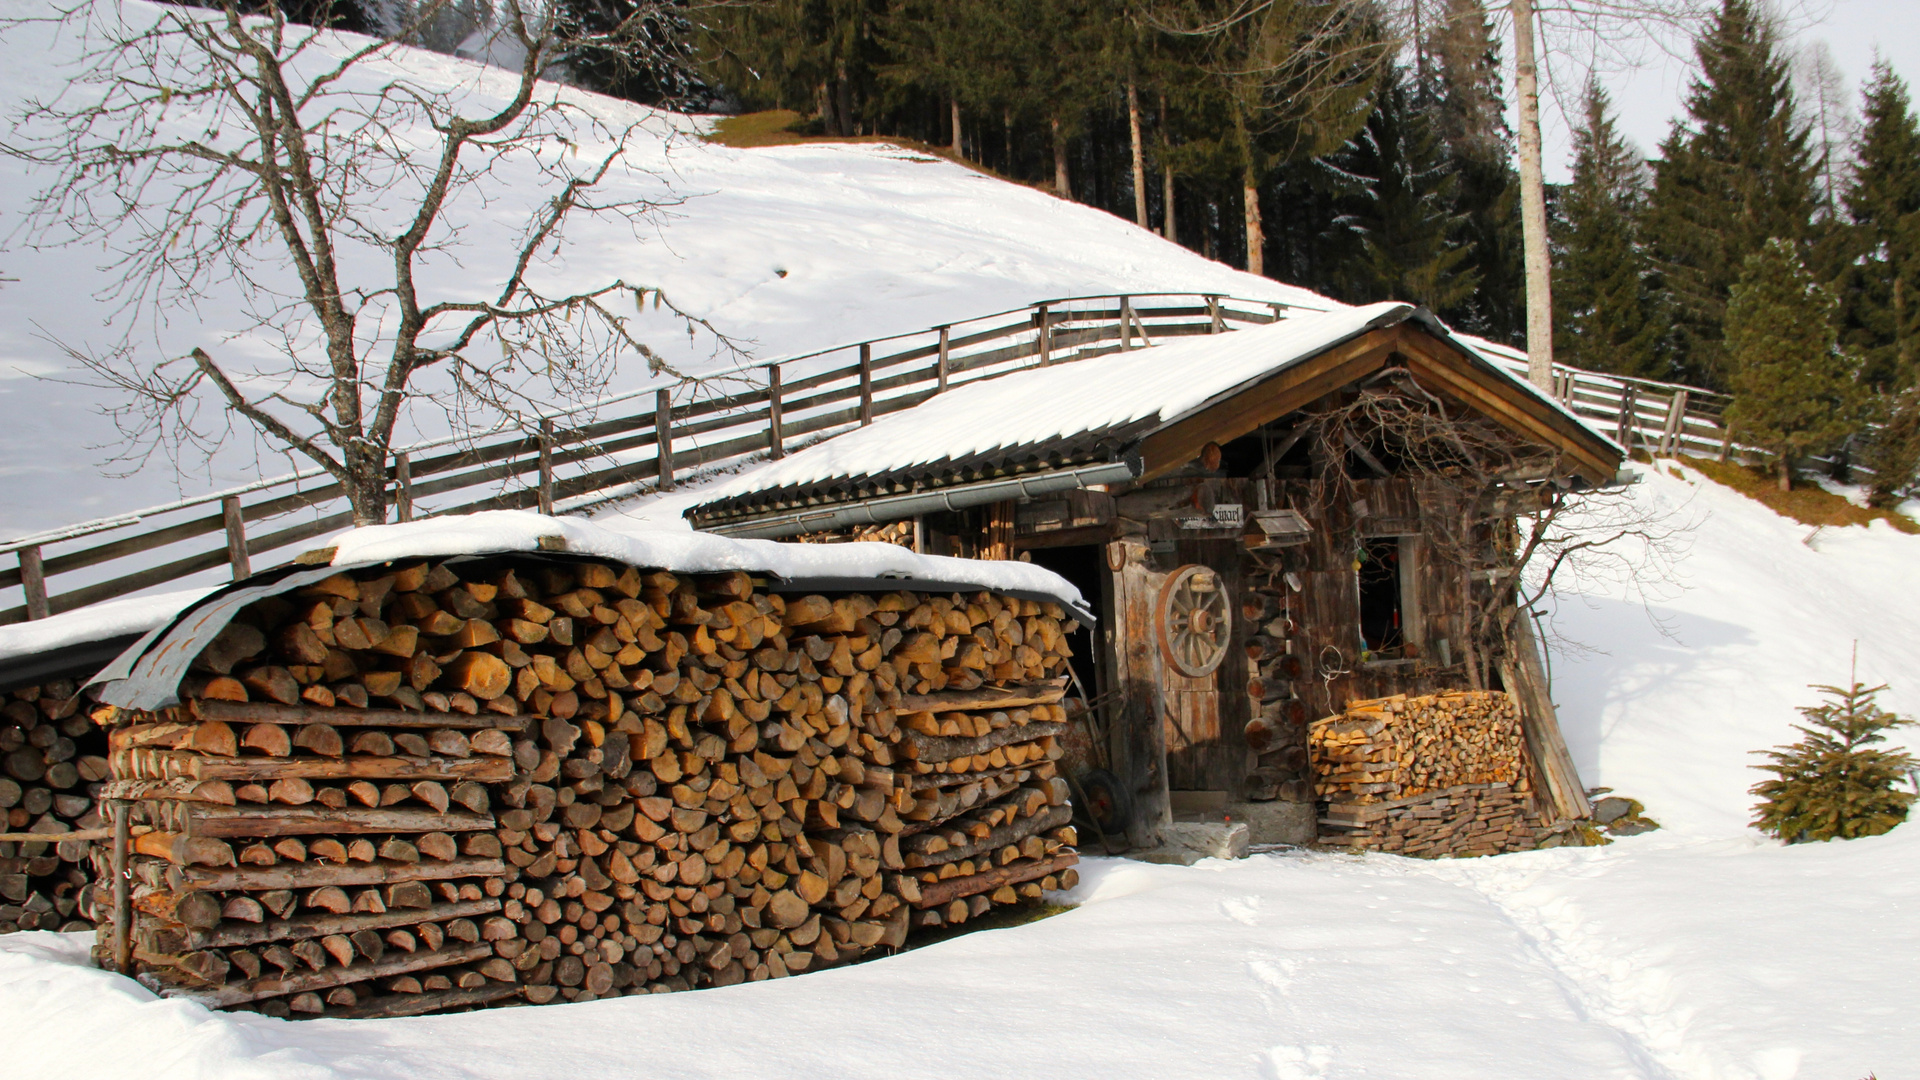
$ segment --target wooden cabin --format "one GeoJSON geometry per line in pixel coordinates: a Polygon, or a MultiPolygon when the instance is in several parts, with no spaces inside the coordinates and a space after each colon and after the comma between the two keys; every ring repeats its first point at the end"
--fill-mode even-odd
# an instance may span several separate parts
{"type": "Polygon", "coordinates": [[[1079,775],[1115,789],[1105,797],[1122,815],[1108,825],[1149,846],[1176,810],[1209,810],[1255,821],[1255,840],[1322,840],[1340,818],[1309,758],[1309,727],[1372,699],[1465,691],[1505,693],[1517,706],[1526,731],[1516,790],[1540,829],[1587,816],[1586,801],[1556,725],[1529,622],[1514,610],[1515,512],[1617,481],[1622,448],[1456,338],[1429,313],[1398,303],[1293,317],[1265,327],[1056,364],[967,385],[741,475],[686,512],[694,527],[736,536],[887,540],[936,554],[1031,561],[1059,572],[1082,590],[1098,617],[1073,662],[1090,709],[1079,775]]]}

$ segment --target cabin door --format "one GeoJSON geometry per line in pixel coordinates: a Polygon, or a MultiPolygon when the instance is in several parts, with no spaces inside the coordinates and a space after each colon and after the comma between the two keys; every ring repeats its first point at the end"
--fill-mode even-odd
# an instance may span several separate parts
{"type": "Polygon", "coordinates": [[[1214,764],[1223,740],[1218,678],[1231,638],[1233,604],[1220,574],[1204,565],[1187,564],[1167,575],[1153,598],[1152,626],[1158,647],[1159,684],[1162,696],[1169,787],[1174,790],[1217,789],[1222,783],[1214,764]]]}

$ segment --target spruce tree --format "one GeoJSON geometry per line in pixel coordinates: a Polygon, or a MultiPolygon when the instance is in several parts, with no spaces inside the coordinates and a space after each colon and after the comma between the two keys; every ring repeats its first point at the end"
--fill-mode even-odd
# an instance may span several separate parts
{"type": "Polygon", "coordinates": [[[1749,792],[1760,797],[1753,826],[1788,843],[1855,838],[1883,834],[1905,821],[1916,795],[1898,789],[1917,762],[1909,753],[1872,748],[1885,740],[1884,732],[1913,723],[1881,708],[1874,699],[1887,686],[1867,687],[1853,680],[1849,688],[1814,686],[1829,700],[1799,710],[1808,723],[1794,726],[1805,736],[1795,743],[1765,753],[1772,763],[1755,767],[1774,774],[1776,778],[1755,784],[1749,792]]]}
{"type": "Polygon", "coordinates": [[[1848,343],[1863,357],[1863,379],[1885,391],[1914,384],[1916,340],[1920,340],[1920,125],[1916,125],[1906,86],[1883,60],[1876,63],[1863,93],[1864,121],[1856,150],[1857,166],[1844,195],[1855,255],[1848,282],[1848,343]]]}
{"type": "Polygon", "coordinates": [[[1695,48],[1701,70],[1686,97],[1687,118],[1676,123],[1661,148],[1647,221],[1650,246],[1661,279],[1674,359],[1682,378],[1717,388],[1728,386],[1729,369],[1723,361],[1728,298],[1746,259],[1774,237],[1798,243],[1810,239],[1816,205],[1818,164],[1810,147],[1808,126],[1798,118],[1787,60],[1778,47],[1774,28],[1750,0],[1722,0],[1721,10],[1695,48]]]}
{"type": "Polygon", "coordinates": [[[1891,508],[1906,498],[1920,479],[1920,387],[1910,387],[1903,391],[1876,395],[1871,418],[1873,425],[1867,433],[1855,462],[1872,473],[1867,485],[1867,503],[1874,508],[1891,508]]]}
{"type": "Polygon", "coordinates": [[[1726,356],[1734,398],[1724,414],[1734,440],[1763,451],[1772,459],[1781,491],[1791,490],[1793,460],[1837,447],[1859,427],[1860,397],[1856,382],[1858,363],[1837,347],[1837,299],[1815,281],[1791,243],[1775,238],[1748,259],[1726,310],[1726,356]]]}
{"type": "Polygon", "coordinates": [[[1462,220],[1459,239],[1468,252],[1462,264],[1472,271],[1480,286],[1465,300],[1439,313],[1463,329],[1511,343],[1523,340],[1525,319],[1524,282],[1518,177],[1513,167],[1513,134],[1506,124],[1499,41],[1482,0],[1443,0],[1439,20],[1418,46],[1425,54],[1425,77],[1415,91],[1418,107],[1429,115],[1458,181],[1453,200],[1462,220]]]}
{"type": "Polygon", "coordinates": [[[1589,80],[1583,103],[1583,125],[1574,132],[1573,177],[1557,199],[1554,290],[1556,355],[1571,366],[1654,379],[1666,374],[1658,349],[1662,329],[1654,316],[1647,260],[1639,238],[1639,221],[1646,199],[1646,169],[1616,128],[1608,96],[1597,80],[1589,80]]]}
{"type": "Polygon", "coordinates": [[[1464,303],[1478,287],[1477,274],[1466,263],[1471,251],[1460,242],[1465,220],[1455,209],[1459,180],[1428,117],[1415,108],[1407,71],[1395,66],[1380,87],[1372,113],[1360,134],[1329,162],[1332,167],[1365,185],[1359,194],[1349,199],[1339,222],[1353,242],[1354,253],[1336,273],[1342,298],[1354,303],[1390,299],[1416,302],[1438,312],[1464,303]]]}

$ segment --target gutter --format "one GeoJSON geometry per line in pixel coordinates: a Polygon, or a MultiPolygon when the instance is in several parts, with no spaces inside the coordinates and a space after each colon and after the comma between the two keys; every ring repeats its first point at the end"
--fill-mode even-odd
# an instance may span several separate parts
{"type": "Polygon", "coordinates": [[[891,523],[929,512],[957,510],[1004,500],[1027,500],[1041,495],[1137,479],[1143,469],[1137,451],[1130,451],[1122,461],[959,486],[934,491],[885,497],[828,508],[813,509],[698,527],[706,531],[730,537],[771,539],[856,525],[891,523]]]}

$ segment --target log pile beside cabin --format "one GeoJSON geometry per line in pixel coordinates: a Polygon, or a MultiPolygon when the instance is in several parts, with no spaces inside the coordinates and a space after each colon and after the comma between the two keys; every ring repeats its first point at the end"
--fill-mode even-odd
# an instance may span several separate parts
{"type": "Polygon", "coordinates": [[[1572,823],[1551,821],[1538,810],[1519,710],[1508,694],[1489,692],[1454,692],[1415,697],[1399,696],[1354,702],[1343,712],[1313,723],[1308,742],[1315,776],[1314,793],[1321,806],[1319,835],[1324,843],[1423,857],[1481,855],[1558,845],[1572,823]]]}
{"type": "Polygon", "coordinates": [[[518,999],[536,1003],[722,985],[819,969],[902,943],[913,926],[955,924],[1076,880],[1066,782],[1056,774],[1070,624],[1059,605],[987,594],[780,595],[743,572],[688,576],[596,562],[503,558],[398,564],[344,573],[247,607],[201,654],[173,709],[120,715],[111,734],[109,797],[129,800],[133,915],[125,943],[111,924],[100,928],[102,960],[127,947],[141,980],[165,993],[278,1015],[399,1016],[518,999]]]}
{"type": "Polygon", "coordinates": [[[47,840],[0,840],[0,933],[28,930],[86,931],[93,928],[89,868],[89,842],[83,839],[60,840],[59,834],[94,832],[100,824],[94,793],[106,778],[105,737],[90,721],[74,683],[58,679],[45,685],[20,688],[7,693],[0,709],[0,834],[50,834],[47,840]]]}

